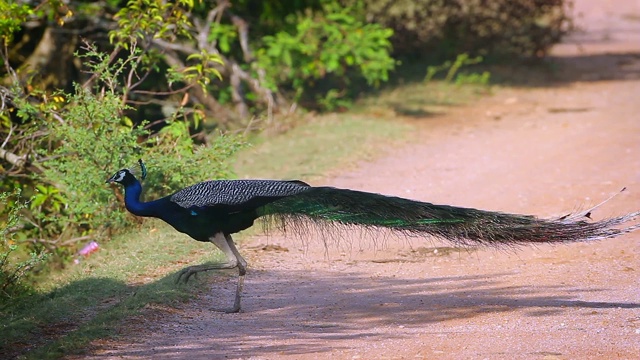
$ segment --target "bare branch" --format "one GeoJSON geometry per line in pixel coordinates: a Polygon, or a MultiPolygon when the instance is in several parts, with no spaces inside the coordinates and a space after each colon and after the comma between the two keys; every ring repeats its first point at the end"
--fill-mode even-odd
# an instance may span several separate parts
{"type": "Polygon", "coordinates": [[[211,24],[215,23],[219,23],[222,16],[224,12],[232,4],[227,0],[218,0],[218,6],[208,12],[204,25],[199,18],[194,18],[194,26],[198,31],[198,35],[196,36],[198,47],[202,49],[209,48],[216,48],[216,42],[209,44],[208,41],[208,36],[211,28],[211,24]]]}
{"type": "Polygon", "coordinates": [[[249,30],[249,26],[247,21],[238,16],[234,14],[230,13],[230,15],[232,22],[236,27],[238,32],[241,48],[243,52],[245,62],[250,63],[254,60],[253,55],[249,46],[249,35],[248,37],[249,30]]]}
{"type": "MultiPolygon", "coordinates": [[[[93,83],[100,75],[99,73],[93,73],[82,85],[82,89],[86,89],[90,88],[93,83]]],[[[113,62],[122,48],[119,46],[115,46],[114,48],[109,55],[109,64],[113,63],[113,62]]],[[[83,48],[85,50],[90,50],[94,46],[87,41],[88,40],[83,40],[84,45],[83,48]]]]}
{"type": "MultiPolygon", "coordinates": [[[[229,0],[220,0],[217,7],[209,11],[205,21],[194,19],[194,26],[197,32],[195,36],[197,43],[193,45],[175,42],[171,43],[160,39],[153,39],[154,44],[166,52],[170,50],[187,56],[204,50],[208,53],[218,55],[222,61],[224,65],[214,65],[224,78],[228,79],[231,89],[231,93],[235,106],[236,117],[247,119],[250,115],[249,110],[243,86],[247,86],[252,92],[258,95],[259,102],[267,108],[269,122],[273,122],[273,114],[286,102],[266,86],[266,72],[257,65],[249,44],[249,25],[247,21],[229,11],[230,4],[229,0]],[[219,22],[223,13],[231,18],[232,22],[237,29],[243,54],[244,61],[251,64],[255,71],[255,75],[243,69],[237,61],[224,55],[217,49],[215,40],[211,42],[208,39],[212,23],[219,22]]],[[[179,68],[185,67],[179,57],[166,53],[168,63],[180,64],[179,68]]],[[[204,105],[209,106],[198,96],[194,94],[204,105]]],[[[220,112],[214,108],[209,108],[218,114],[220,112]]]]}
{"type": "Polygon", "coordinates": [[[236,106],[236,110],[241,119],[246,119],[249,115],[249,110],[247,105],[244,101],[244,96],[242,90],[242,86],[241,79],[238,75],[237,71],[233,68],[238,66],[234,63],[232,66],[232,70],[230,76],[230,82],[231,88],[232,98],[236,106]]]}
{"type": "Polygon", "coordinates": [[[19,168],[23,168],[27,161],[26,156],[20,156],[2,148],[0,148],[0,158],[4,159],[5,160],[14,166],[18,167],[19,168]]]}
{"type": "Polygon", "coordinates": [[[13,131],[15,127],[12,123],[9,129],[9,132],[7,136],[3,142],[1,146],[0,144],[0,149],[4,148],[8,142],[12,135],[13,131]]]}

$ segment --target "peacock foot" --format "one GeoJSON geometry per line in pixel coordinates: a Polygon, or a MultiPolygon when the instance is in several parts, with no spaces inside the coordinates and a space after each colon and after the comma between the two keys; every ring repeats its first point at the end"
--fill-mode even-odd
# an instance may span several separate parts
{"type": "Polygon", "coordinates": [[[186,283],[187,283],[190,277],[194,275],[197,277],[197,273],[200,272],[195,269],[192,269],[195,267],[188,267],[181,270],[180,271],[177,276],[176,283],[176,284],[183,280],[185,284],[186,283]]]}
{"type": "Polygon", "coordinates": [[[205,265],[200,265],[187,267],[178,272],[176,283],[179,283],[182,279],[186,284],[191,276],[196,275],[196,277],[198,273],[212,270],[231,269],[238,267],[234,264],[203,264],[205,265]]]}
{"type": "Polygon", "coordinates": [[[238,313],[241,309],[241,297],[246,269],[242,263],[239,267],[237,263],[227,263],[225,264],[212,264],[192,266],[185,268],[178,272],[176,283],[178,283],[182,280],[186,283],[191,276],[196,275],[197,277],[197,273],[211,270],[230,269],[238,268],[239,274],[233,307],[229,309],[211,309],[214,311],[229,313],[238,313]]]}

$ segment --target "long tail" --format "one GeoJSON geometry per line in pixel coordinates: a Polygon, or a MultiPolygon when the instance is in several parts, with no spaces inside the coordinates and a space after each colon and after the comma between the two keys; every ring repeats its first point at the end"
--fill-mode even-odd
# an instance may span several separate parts
{"type": "Polygon", "coordinates": [[[597,221],[589,221],[591,212],[595,207],[584,212],[553,219],[541,219],[534,216],[511,214],[428,203],[364,192],[326,187],[311,187],[306,191],[274,202],[259,209],[259,214],[273,218],[286,227],[297,227],[308,221],[372,228],[385,228],[405,235],[426,237],[431,236],[454,242],[459,245],[489,245],[537,243],[556,243],[582,241],[610,238],[639,229],[640,224],[624,227],[626,223],[640,217],[640,211],[618,217],[597,221]]]}

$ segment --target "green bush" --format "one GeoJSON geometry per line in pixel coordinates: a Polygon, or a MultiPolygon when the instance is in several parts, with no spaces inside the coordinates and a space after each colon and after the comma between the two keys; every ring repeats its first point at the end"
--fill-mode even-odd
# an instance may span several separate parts
{"type": "Polygon", "coordinates": [[[122,124],[120,116],[123,110],[119,96],[110,92],[99,97],[77,86],[76,93],[69,96],[68,103],[62,113],[65,121],[51,128],[50,139],[58,144],[53,153],[53,159],[47,162],[43,173],[39,180],[45,185],[40,185],[38,190],[42,195],[42,188],[50,189],[46,192],[59,191],[56,198],[51,196],[45,201],[38,202],[37,208],[32,208],[38,228],[40,238],[48,239],[60,234],[65,234],[69,237],[92,234],[106,224],[125,225],[126,215],[115,210],[113,191],[104,185],[107,173],[133,160],[140,148],[136,141],[146,133],[142,128],[130,128],[122,124]]]}
{"type": "Polygon", "coordinates": [[[389,72],[394,69],[395,61],[390,55],[392,31],[374,23],[366,24],[360,16],[362,10],[355,6],[342,7],[335,3],[325,2],[322,11],[309,10],[300,14],[289,16],[286,20],[296,29],[291,32],[283,31],[263,38],[264,46],[258,50],[259,65],[266,70],[268,77],[274,81],[271,88],[276,89],[276,85],[289,85],[295,93],[294,100],[299,101],[307,91],[313,89],[318,90],[319,81],[336,83],[318,97],[318,101],[323,107],[331,109],[346,95],[344,91],[351,83],[350,77],[359,77],[364,79],[368,85],[376,85],[388,80],[389,72]]]}
{"type": "MultiPolygon", "coordinates": [[[[135,218],[124,211],[120,188],[107,186],[104,181],[119,169],[136,164],[138,157],[148,162],[151,174],[145,184],[146,196],[159,197],[200,180],[230,176],[227,158],[241,145],[238,137],[214,136],[206,143],[194,143],[192,132],[201,128],[206,115],[198,106],[182,101],[174,105],[173,99],[188,99],[188,90],[194,88],[203,89],[212,80],[221,77],[215,66],[221,63],[220,56],[203,51],[187,54],[181,64],[169,68],[161,66],[160,55],[151,42],[158,40],[170,42],[190,39],[192,25],[185,16],[194,4],[189,0],[167,3],[150,0],[132,0],[116,17],[119,25],[108,34],[116,49],[109,53],[98,50],[98,45],[85,42],[73,56],[86,75],[82,86],[76,83],[71,90],[48,91],[27,81],[23,87],[18,77],[9,78],[14,85],[9,89],[2,87],[3,101],[0,110],[0,130],[6,137],[2,150],[6,151],[0,168],[8,175],[0,178],[0,192],[19,187],[32,199],[22,211],[23,220],[15,237],[16,243],[28,249],[45,249],[56,256],[56,260],[68,258],[80,245],[92,240],[103,240],[135,223],[135,218]],[[151,124],[143,120],[135,122],[127,116],[141,109],[135,106],[162,103],[162,118],[151,124]],[[148,90],[159,83],[164,83],[167,91],[148,90]]],[[[10,74],[18,74],[9,67],[8,53],[0,51],[0,56],[10,74]]],[[[0,28],[11,28],[0,20],[0,28]]]]}
{"type": "Polygon", "coordinates": [[[7,299],[21,296],[30,292],[31,288],[25,281],[42,262],[46,261],[47,255],[44,251],[27,250],[14,239],[15,228],[20,225],[19,216],[19,212],[27,206],[20,198],[20,190],[13,193],[0,193],[0,204],[2,210],[4,221],[0,223],[0,303],[2,303],[7,299]]]}
{"type": "Polygon", "coordinates": [[[132,224],[133,217],[124,211],[121,197],[113,195],[121,192],[121,188],[105,186],[105,180],[119,169],[136,164],[137,158],[144,158],[149,167],[149,176],[145,182],[146,196],[153,198],[167,195],[172,191],[205,179],[228,177],[231,171],[226,162],[229,156],[238,148],[240,143],[238,138],[227,136],[217,136],[209,146],[197,146],[190,136],[188,124],[178,121],[173,122],[154,135],[143,127],[128,126],[121,115],[124,107],[118,94],[108,92],[99,96],[79,87],[71,97],[63,115],[66,121],[51,129],[51,137],[59,143],[41,178],[42,183],[53,184],[60,192],[39,204],[38,221],[41,238],[50,238],[57,234],[67,234],[67,239],[73,235],[82,237],[88,235],[98,239],[132,224]]]}
{"type": "MultiPolygon", "coordinates": [[[[451,58],[457,54],[466,52],[476,55],[511,56],[535,57],[544,55],[550,46],[557,42],[570,26],[570,20],[565,10],[572,2],[563,0],[366,0],[365,14],[369,20],[394,30],[393,45],[397,56],[429,56],[438,55],[445,58],[451,58]]],[[[359,0],[345,0],[346,3],[353,3],[359,0]]]]}
{"type": "Polygon", "coordinates": [[[121,61],[112,62],[108,56],[89,46],[82,57],[94,76],[93,87],[75,86],[74,93],[57,92],[45,106],[36,107],[25,102],[20,102],[19,115],[48,130],[37,155],[42,165],[39,172],[32,176],[32,188],[33,198],[27,209],[28,224],[21,230],[20,239],[37,247],[44,247],[60,259],[68,258],[78,248],[78,244],[93,240],[102,240],[136,223],[135,217],[125,211],[122,201],[122,188],[106,186],[105,180],[119,169],[134,165],[142,157],[148,164],[150,174],[145,183],[145,195],[151,198],[160,197],[201,180],[228,177],[232,174],[227,160],[241,145],[240,138],[231,136],[214,136],[207,145],[194,143],[190,127],[199,125],[200,117],[188,116],[183,108],[177,108],[164,122],[163,127],[154,129],[146,123],[136,125],[125,115],[131,108],[124,104],[123,95],[130,88],[122,85],[121,76],[127,64],[135,64],[140,58],[140,52],[134,49],[121,61]]]}

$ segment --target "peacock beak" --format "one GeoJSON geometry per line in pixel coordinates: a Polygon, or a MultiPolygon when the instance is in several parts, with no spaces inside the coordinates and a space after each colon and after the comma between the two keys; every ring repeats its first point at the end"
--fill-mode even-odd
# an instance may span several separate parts
{"type": "Polygon", "coordinates": [[[105,183],[111,183],[115,182],[115,180],[117,173],[115,174],[111,177],[108,179],[107,179],[105,183]]]}

